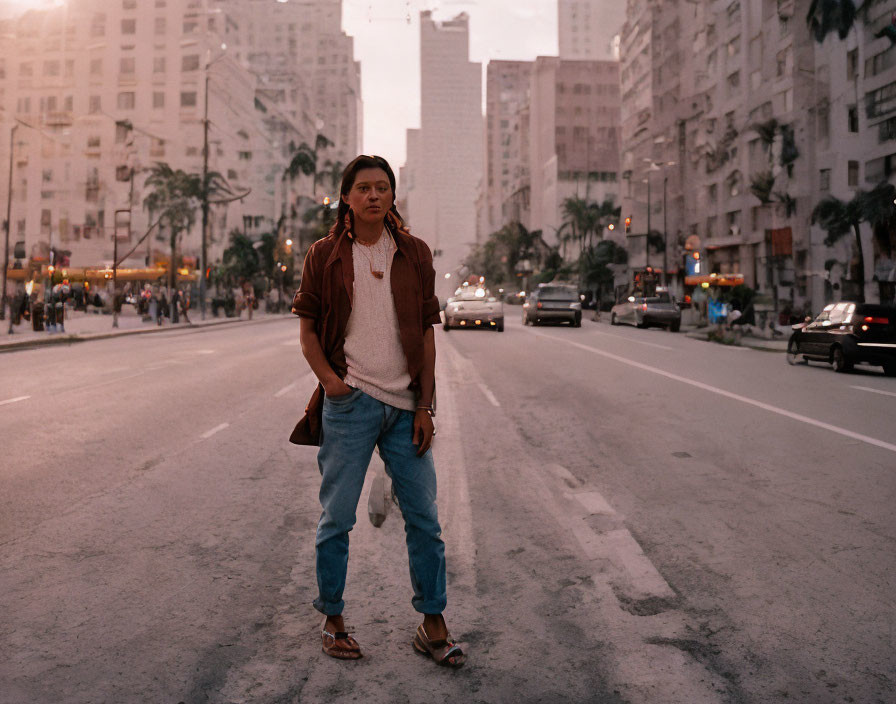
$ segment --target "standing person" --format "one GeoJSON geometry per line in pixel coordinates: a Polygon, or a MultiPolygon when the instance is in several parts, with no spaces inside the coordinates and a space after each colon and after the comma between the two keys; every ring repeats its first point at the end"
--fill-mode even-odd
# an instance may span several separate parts
{"type": "Polygon", "coordinates": [[[387,466],[405,522],[414,608],[424,617],[413,639],[414,647],[441,665],[460,667],[466,655],[452,642],[442,613],[447,604],[445,555],[436,506],[436,478],[432,455],[435,349],[433,325],[439,322],[439,304],[434,292],[434,271],[429,246],[409,233],[395,207],[395,176],[385,158],[359,155],[343,172],[337,220],[327,237],[314,243],[305,258],[302,282],[291,311],[300,317],[300,338],[303,354],[320,383],[289,440],[297,444],[319,445],[318,463],[322,478],[319,497],[323,508],[316,535],[318,596],[313,605],[326,616],[321,632],[323,652],[335,658],[355,660],[362,656],[359,644],[345,632],[343,613],[349,541],[366,472],[375,445],[387,466]]]}

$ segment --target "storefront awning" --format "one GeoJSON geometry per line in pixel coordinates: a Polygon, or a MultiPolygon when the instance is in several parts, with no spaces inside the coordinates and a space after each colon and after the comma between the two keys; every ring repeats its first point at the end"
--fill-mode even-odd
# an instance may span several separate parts
{"type": "Polygon", "coordinates": [[[736,286],[744,283],[744,275],[737,273],[732,273],[728,274],[693,275],[685,277],[685,285],[692,286],[701,286],[705,283],[711,286],[736,286]]]}

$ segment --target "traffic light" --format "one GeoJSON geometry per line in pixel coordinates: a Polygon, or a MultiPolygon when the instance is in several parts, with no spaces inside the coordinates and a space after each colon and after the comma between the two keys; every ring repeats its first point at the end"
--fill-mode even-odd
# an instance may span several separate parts
{"type": "Polygon", "coordinates": [[[628,234],[629,232],[632,220],[631,216],[629,216],[625,218],[625,234],[628,234]]]}

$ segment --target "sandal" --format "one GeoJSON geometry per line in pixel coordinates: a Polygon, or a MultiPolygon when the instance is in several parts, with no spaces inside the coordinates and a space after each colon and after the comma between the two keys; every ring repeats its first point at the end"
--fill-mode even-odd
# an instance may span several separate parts
{"type": "Polygon", "coordinates": [[[359,644],[346,632],[339,632],[331,633],[323,626],[321,631],[322,641],[322,651],[333,658],[347,660],[356,660],[363,657],[359,644]],[[341,647],[336,644],[343,640],[349,647],[341,647]]]}
{"type": "Polygon", "coordinates": [[[413,642],[414,648],[419,652],[430,657],[439,665],[454,668],[460,668],[465,662],[466,658],[461,648],[452,641],[449,634],[446,639],[438,640],[429,640],[422,623],[417,629],[413,642]]]}

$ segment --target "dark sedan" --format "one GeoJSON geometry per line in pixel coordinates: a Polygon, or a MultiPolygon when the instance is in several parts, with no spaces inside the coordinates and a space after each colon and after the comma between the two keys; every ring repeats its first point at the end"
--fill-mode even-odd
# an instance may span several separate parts
{"type": "Polygon", "coordinates": [[[896,307],[882,305],[851,302],[842,302],[826,306],[814,321],[796,325],[788,343],[787,358],[790,364],[812,360],[830,363],[837,372],[847,372],[856,364],[868,364],[882,366],[887,376],[896,376],[896,307]]]}
{"type": "Polygon", "coordinates": [[[623,294],[611,310],[611,325],[617,325],[623,323],[633,324],[640,328],[646,328],[652,326],[665,327],[674,332],[679,332],[681,323],[681,310],[675,299],[666,290],[658,290],[654,296],[647,297],[623,294]]]}
{"type": "Polygon", "coordinates": [[[524,325],[537,325],[543,322],[568,322],[575,327],[581,327],[582,309],[581,296],[574,286],[559,284],[541,284],[530,294],[523,306],[522,321],[524,325]]]}

